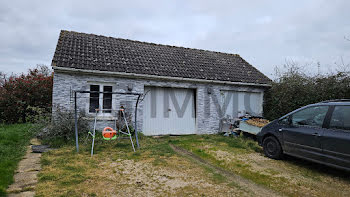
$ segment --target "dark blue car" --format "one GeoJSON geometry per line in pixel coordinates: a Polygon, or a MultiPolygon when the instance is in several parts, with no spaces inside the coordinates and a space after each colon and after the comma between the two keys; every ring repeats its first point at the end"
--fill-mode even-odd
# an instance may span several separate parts
{"type": "Polygon", "coordinates": [[[262,146],[266,156],[275,159],[280,159],[285,154],[316,162],[341,169],[350,170],[350,100],[340,100],[326,101],[306,106],[296,110],[266,125],[257,136],[258,142],[262,146]]]}

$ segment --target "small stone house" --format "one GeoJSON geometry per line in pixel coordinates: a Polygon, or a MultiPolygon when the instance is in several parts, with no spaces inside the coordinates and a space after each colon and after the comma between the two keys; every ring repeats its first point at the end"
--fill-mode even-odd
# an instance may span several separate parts
{"type": "Polygon", "coordinates": [[[248,113],[254,115],[262,115],[263,97],[264,92],[270,85],[271,80],[237,54],[232,54],[196,49],[157,44],[62,30],[60,34],[55,53],[52,62],[52,67],[54,71],[53,94],[53,116],[59,107],[68,110],[74,110],[74,102],[73,95],[74,91],[96,91],[102,93],[93,93],[77,94],[77,109],[82,112],[92,121],[96,114],[94,109],[106,109],[97,113],[98,129],[113,123],[115,116],[111,110],[124,107],[126,112],[133,116],[136,99],[135,95],[127,95],[111,94],[111,92],[131,92],[144,94],[138,108],[137,128],[146,135],[156,135],[175,134],[173,135],[215,133],[219,131],[220,120],[227,117],[232,118],[248,113]]]}

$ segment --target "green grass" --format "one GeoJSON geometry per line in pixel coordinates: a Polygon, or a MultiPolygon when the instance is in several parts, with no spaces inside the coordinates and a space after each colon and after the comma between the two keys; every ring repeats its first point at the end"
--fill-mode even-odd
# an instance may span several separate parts
{"type": "Polygon", "coordinates": [[[261,152],[262,150],[255,141],[249,138],[243,137],[235,137],[235,138],[220,136],[222,135],[204,135],[200,136],[192,135],[184,136],[184,139],[173,141],[171,142],[176,145],[180,146],[190,151],[198,156],[203,159],[217,166],[227,170],[232,171],[238,174],[259,184],[265,185],[269,185],[271,177],[251,171],[249,165],[245,164],[238,160],[234,160],[228,165],[222,160],[216,159],[213,155],[208,153],[202,146],[210,145],[209,149],[214,151],[218,150],[222,150],[232,154],[246,154],[256,152],[261,152]]]}
{"type": "MultiPolygon", "coordinates": [[[[314,168],[315,164],[309,164],[294,158],[277,161],[265,158],[262,153],[262,148],[258,146],[257,142],[249,138],[243,137],[226,137],[219,135],[203,135],[171,136],[165,136],[158,138],[146,137],[141,135],[140,140],[141,148],[133,153],[129,139],[121,139],[114,141],[104,141],[101,137],[101,135],[97,135],[93,158],[90,157],[91,139],[85,144],[81,141],[79,154],[76,154],[74,143],[61,144],[59,149],[54,151],[45,153],[41,159],[43,170],[39,175],[39,186],[36,191],[38,196],[59,195],[77,195],[83,191],[92,196],[100,194],[104,191],[90,191],[88,186],[84,180],[89,180],[89,182],[97,185],[103,181],[94,176],[99,173],[105,174],[108,170],[107,176],[111,173],[116,173],[116,169],[100,169],[101,163],[116,162],[123,160],[132,160],[135,162],[148,162],[155,167],[164,168],[181,160],[173,160],[182,156],[173,151],[169,145],[172,144],[186,149],[212,165],[233,173],[258,184],[264,186],[284,195],[291,196],[296,196],[306,194],[313,194],[321,196],[326,196],[333,193],[340,194],[346,194],[339,189],[335,190],[324,186],[330,180],[338,184],[337,188],[346,187],[350,184],[347,175],[340,175],[336,172],[332,173],[322,171],[314,168]]],[[[225,184],[228,180],[226,176],[204,165],[199,164],[198,167],[204,169],[204,174],[203,178],[210,178],[216,185],[225,184]]],[[[199,193],[196,189],[186,186],[184,192],[178,195],[187,195],[199,193]]],[[[229,187],[238,188],[243,192],[249,192],[249,189],[239,188],[239,184],[233,182],[229,182],[229,187]]],[[[189,162],[196,163],[190,159],[186,158],[189,162]]],[[[126,175],[120,174],[121,178],[125,178],[126,175]]],[[[329,167],[324,171],[330,171],[329,167]]]]}
{"type": "Polygon", "coordinates": [[[35,132],[35,127],[31,124],[14,124],[10,125],[0,125],[0,196],[5,196],[6,192],[5,191],[9,184],[13,183],[13,176],[19,162],[25,154],[26,148],[29,144],[30,139],[32,138],[35,132]]]}
{"type": "Polygon", "coordinates": [[[219,160],[213,156],[213,154],[208,152],[208,150],[215,151],[219,150],[224,151],[233,155],[243,155],[251,153],[261,153],[262,151],[261,147],[254,140],[242,136],[233,138],[229,137],[225,137],[220,135],[204,135],[200,136],[191,135],[185,136],[182,139],[171,141],[176,145],[180,146],[190,151],[205,160],[216,166],[226,170],[231,171],[237,174],[258,184],[264,185],[268,187],[272,184],[278,182],[283,181],[282,177],[277,178],[257,172],[251,170],[251,165],[244,163],[238,159],[234,159],[229,163],[219,160]],[[209,144],[210,148],[203,148],[209,144]]]}
{"type": "MultiPolygon", "coordinates": [[[[146,137],[141,135],[140,140],[141,148],[133,153],[129,139],[118,139],[114,141],[106,141],[101,138],[101,135],[97,135],[95,143],[94,156],[90,158],[91,142],[91,138],[85,143],[81,140],[79,154],[76,154],[74,143],[68,142],[65,144],[61,144],[57,150],[51,151],[43,154],[41,158],[43,169],[39,174],[39,182],[36,189],[36,196],[45,196],[76,195],[80,192],[91,193],[88,188],[92,187],[87,182],[93,185],[98,185],[104,182],[107,177],[118,172],[115,168],[121,171],[125,170],[117,167],[112,167],[101,170],[101,164],[110,162],[114,163],[126,160],[132,160],[135,162],[142,162],[146,161],[153,166],[153,168],[162,169],[177,162],[186,165],[182,167],[192,166],[192,163],[185,158],[177,159],[179,155],[175,153],[169,144],[178,140],[191,140],[186,136],[181,136],[177,137],[165,136],[158,138],[146,137]],[[103,178],[101,180],[101,174],[107,174],[103,178]],[[186,162],[181,161],[186,160],[186,162]]],[[[225,177],[209,168],[205,166],[198,166],[204,169],[202,177],[211,181],[217,184],[225,184],[225,177]]],[[[184,194],[190,194],[190,192],[198,193],[200,191],[191,191],[194,189],[189,186],[189,188],[184,188],[184,194]]],[[[103,193],[103,188],[99,188],[94,191],[97,195],[103,193]]],[[[128,179],[129,174],[124,175],[122,172],[120,179],[128,179]]],[[[152,189],[159,190],[164,190],[165,185],[152,189]]],[[[126,185],[120,185],[120,187],[129,187],[126,185]]],[[[194,138],[201,138],[200,135],[194,138]]],[[[146,174],[150,172],[145,171],[146,174]]],[[[173,177],[166,177],[170,179],[173,177]]]]}
{"type": "MultiPolygon", "coordinates": [[[[77,195],[81,191],[88,191],[90,186],[83,182],[87,180],[91,180],[93,185],[103,181],[96,176],[95,175],[101,172],[100,165],[101,163],[111,161],[115,162],[120,160],[132,160],[136,162],[146,159],[152,159],[152,164],[155,166],[167,166],[167,159],[176,153],[170,148],[167,137],[157,139],[149,137],[140,136],[141,148],[134,152],[133,152],[131,144],[128,138],[113,140],[115,141],[106,141],[102,139],[101,135],[96,135],[94,150],[94,156],[90,158],[91,144],[91,137],[84,143],[86,136],[81,135],[79,154],[76,153],[74,142],[70,141],[65,142],[55,139],[46,142],[51,144],[49,145],[56,144],[58,148],[57,150],[48,152],[42,155],[41,162],[43,169],[39,174],[39,183],[37,186],[37,196],[46,196],[50,195],[57,196],[66,195],[73,196],[77,195]]],[[[90,196],[97,196],[93,192],[90,196]]],[[[116,173],[114,169],[110,173],[116,173]]],[[[136,149],[136,144],[134,140],[135,147],[136,149]]]]}
{"type": "Polygon", "coordinates": [[[206,154],[201,148],[197,148],[206,145],[212,145],[211,150],[215,150],[220,149],[230,150],[239,153],[262,152],[261,147],[256,142],[249,138],[243,137],[225,137],[221,135],[189,135],[185,136],[182,136],[174,139],[170,139],[169,142],[187,149],[199,155],[205,157],[210,155],[206,154]]]}
{"type": "MultiPolygon", "coordinates": [[[[321,196],[326,196],[335,192],[342,195],[345,193],[338,189],[325,188],[322,184],[327,184],[327,180],[332,180],[340,184],[348,185],[350,182],[348,181],[349,173],[342,173],[334,169],[301,160],[294,158],[286,158],[278,161],[270,159],[254,162],[254,159],[248,156],[255,155],[264,158],[262,149],[254,140],[242,136],[237,138],[226,137],[219,135],[190,135],[188,136],[182,136],[169,141],[169,142],[186,149],[194,154],[216,166],[239,175],[256,183],[264,186],[282,194],[293,196],[299,196],[306,192],[313,192],[321,196]],[[227,153],[221,158],[216,155],[216,151],[227,153]]],[[[219,180],[221,177],[213,177],[219,180]]]]}

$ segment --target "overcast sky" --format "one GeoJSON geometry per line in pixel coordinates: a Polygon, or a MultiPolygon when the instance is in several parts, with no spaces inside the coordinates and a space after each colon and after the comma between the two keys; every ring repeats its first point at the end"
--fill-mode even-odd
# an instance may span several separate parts
{"type": "MultiPolygon", "coordinates": [[[[32,68],[39,64],[50,65],[61,29],[157,43],[195,48],[238,54],[269,77],[274,73],[274,67],[283,65],[287,59],[302,63],[315,64],[320,61],[322,71],[326,71],[335,66],[335,62],[340,63],[342,57],[345,63],[350,63],[350,42],[343,37],[347,36],[350,40],[350,0],[314,0],[270,1],[254,0],[239,1],[229,0],[225,1],[215,0],[180,0],[172,1],[168,0],[156,1],[147,0],[135,1],[113,1],[61,0],[56,2],[46,1],[25,0],[21,1],[14,0],[8,1],[0,0],[0,71],[8,73],[15,73],[26,72],[28,68],[32,68]]],[[[316,72],[314,66],[307,69],[316,72]]]]}

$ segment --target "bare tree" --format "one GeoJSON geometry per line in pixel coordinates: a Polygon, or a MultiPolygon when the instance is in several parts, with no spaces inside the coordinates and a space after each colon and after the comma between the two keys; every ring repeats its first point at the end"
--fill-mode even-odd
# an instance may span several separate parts
{"type": "Polygon", "coordinates": [[[340,59],[340,63],[335,62],[337,63],[335,63],[337,67],[336,71],[339,73],[350,74],[350,63],[347,63],[347,65],[344,61],[343,57],[341,55],[340,59]]]}
{"type": "Polygon", "coordinates": [[[47,66],[43,64],[38,64],[35,69],[39,71],[39,73],[44,75],[45,76],[50,76],[52,74],[52,70],[47,66]]]}
{"type": "Polygon", "coordinates": [[[4,72],[0,71],[0,86],[1,88],[4,84],[6,80],[6,74],[4,72]]]}

